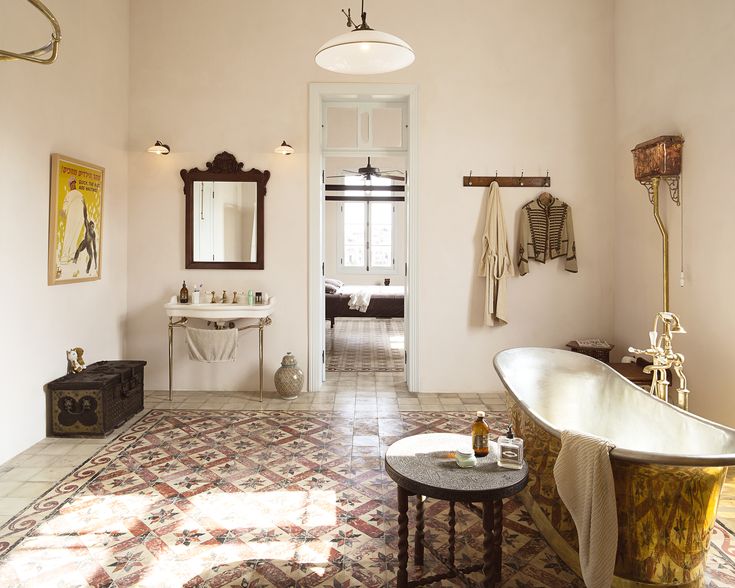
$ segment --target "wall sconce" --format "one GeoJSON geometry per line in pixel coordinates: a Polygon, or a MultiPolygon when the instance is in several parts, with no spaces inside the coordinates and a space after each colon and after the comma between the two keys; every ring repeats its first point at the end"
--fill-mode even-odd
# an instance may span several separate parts
{"type": "Polygon", "coordinates": [[[160,140],[157,140],[155,144],[147,149],[147,152],[152,153],[158,155],[168,155],[170,152],[170,146],[162,143],[160,140]]]}
{"type": "Polygon", "coordinates": [[[278,146],[273,152],[284,155],[290,155],[295,152],[294,148],[290,145],[284,140],[281,145],[278,146]]]}

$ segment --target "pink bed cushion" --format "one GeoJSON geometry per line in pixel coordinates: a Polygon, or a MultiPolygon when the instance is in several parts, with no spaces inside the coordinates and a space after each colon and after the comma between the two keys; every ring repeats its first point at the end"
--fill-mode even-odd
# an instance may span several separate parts
{"type": "Polygon", "coordinates": [[[325,292],[328,294],[333,294],[337,292],[338,288],[338,287],[333,284],[329,283],[325,283],[325,292]]]}
{"type": "Polygon", "coordinates": [[[345,283],[337,279],[331,278],[325,278],[325,284],[330,284],[336,287],[337,288],[341,288],[344,284],[345,283]]]}

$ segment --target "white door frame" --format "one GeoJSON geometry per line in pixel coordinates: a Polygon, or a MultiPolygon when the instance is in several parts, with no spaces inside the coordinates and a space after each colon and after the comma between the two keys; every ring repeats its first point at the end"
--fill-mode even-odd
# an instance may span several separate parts
{"type": "Polygon", "coordinates": [[[418,86],[411,84],[332,83],[312,83],[309,87],[309,109],[308,250],[308,325],[309,332],[308,389],[313,392],[319,391],[324,377],[325,360],[323,356],[325,333],[324,282],[323,268],[324,254],[324,201],[322,193],[322,105],[324,101],[347,95],[391,95],[408,97],[409,110],[408,175],[407,180],[406,219],[408,227],[406,246],[406,259],[407,265],[405,310],[406,314],[405,344],[407,353],[406,378],[409,391],[416,392],[420,391],[418,348],[418,204],[418,86]]]}

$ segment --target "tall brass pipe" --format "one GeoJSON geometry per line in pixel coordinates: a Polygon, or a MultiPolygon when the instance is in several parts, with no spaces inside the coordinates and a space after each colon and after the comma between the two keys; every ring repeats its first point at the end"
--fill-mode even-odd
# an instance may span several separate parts
{"type": "Polygon", "coordinates": [[[663,277],[663,308],[664,312],[669,312],[669,263],[668,248],[669,242],[668,233],[664,225],[660,215],[659,204],[659,191],[660,177],[654,177],[651,181],[652,187],[653,201],[654,217],[662,235],[663,277]]]}

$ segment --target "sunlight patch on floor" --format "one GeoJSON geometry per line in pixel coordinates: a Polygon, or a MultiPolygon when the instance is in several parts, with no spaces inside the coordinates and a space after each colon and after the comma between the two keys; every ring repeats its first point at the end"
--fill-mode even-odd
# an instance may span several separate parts
{"type": "Polygon", "coordinates": [[[400,350],[404,349],[404,335],[397,335],[389,337],[391,349],[400,349],[400,350]]]}
{"type": "Polygon", "coordinates": [[[94,495],[76,498],[61,509],[58,515],[43,523],[39,528],[39,534],[43,536],[58,536],[70,534],[113,533],[128,533],[128,529],[124,522],[126,517],[142,518],[149,514],[154,498],[142,495],[126,495],[98,496],[94,495]]]}
{"type": "MultiPolygon", "coordinates": [[[[166,586],[180,586],[217,566],[237,565],[243,561],[266,560],[290,561],[314,565],[314,571],[323,574],[329,560],[331,547],[330,542],[314,541],[306,543],[294,542],[283,528],[298,527],[307,529],[336,526],[336,492],[321,490],[278,491],[201,494],[190,497],[187,501],[216,528],[223,530],[245,530],[245,535],[232,535],[232,542],[214,543],[208,529],[201,529],[194,519],[181,515],[166,531],[176,537],[159,555],[153,567],[149,569],[138,585],[159,588],[166,586]]],[[[62,508],[58,515],[39,526],[39,536],[30,537],[5,560],[0,568],[0,583],[4,585],[27,584],[40,576],[64,577],[64,585],[74,584],[85,585],[94,572],[94,566],[84,556],[88,550],[97,553],[104,568],[133,572],[144,565],[135,555],[117,556],[110,548],[118,541],[132,537],[133,533],[126,522],[133,520],[144,520],[152,515],[154,498],[143,495],[94,496],[79,497],[62,508]]]]}
{"type": "Polygon", "coordinates": [[[334,491],[285,491],[280,491],[237,493],[199,494],[188,499],[192,504],[220,527],[225,529],[246,528],[271,529],[286,525],[307,528],[322,526],[332,526],[336,524],[336,495],[334,491]]]}

